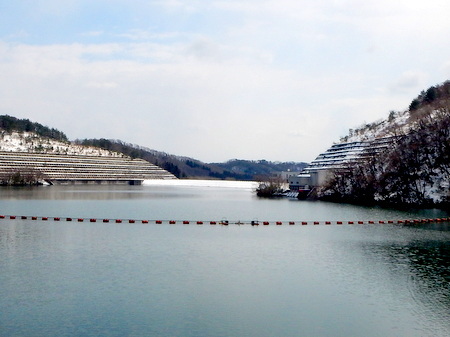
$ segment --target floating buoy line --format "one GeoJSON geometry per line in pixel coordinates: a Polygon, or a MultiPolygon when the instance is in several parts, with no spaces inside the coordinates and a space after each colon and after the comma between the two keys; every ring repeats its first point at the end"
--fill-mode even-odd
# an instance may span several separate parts
{"type": "Polygon", "coordinates": [[[248,221],[230,221],[226,220],[214,221],[171,220],[146,220],[124,219],[79,218],[65,217],[26,216],[7,215],[0,215],[0,219],[11,220],[19,219],[21,220],[44,221],[50,221],[59,222],[63,221],[68,222],[87,222],[94,223],[98,222],[105,223],[126,223],[159,224],[180,224],[187,225],[191,224],[202,225],[206,224],[213,225],[220,225],[224,226],[233,225],[240,225],[263,226],[274,225],[278,226],[285,225],[344,225],[344,224],[351,225],[360,224],[358,225],[369,224],[412,224],[439,223],[450,222],[450,218],[418,219],[392,220],[377,220],[349,221],[260,221],[256,220],[248,221]]]}

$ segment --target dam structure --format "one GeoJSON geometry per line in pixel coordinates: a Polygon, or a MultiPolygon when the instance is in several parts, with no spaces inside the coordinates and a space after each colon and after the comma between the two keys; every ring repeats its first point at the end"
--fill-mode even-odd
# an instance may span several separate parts
{"type": "Polygon", "coordinates": [[[128,157],[53,154],[21,152],[10,152],[0,151],[0,176],[4,178],[6,176],[19,173],[24,175],[28,174],[32,174],[38,177],[38,179],[52,185],[55,184],[121,184],[140,185],[144,180],[159,179],[177,179],[174,175],[163,169],[142,159],[132,159],[128,157]]]}
{"type": "Polygon", "coordinates": [[[293,174],[288,177],[289,186],[291,190],[308,189],[312,187],[318,187],[322,186],[333,176],[333,172],[337,170],[344,170],[348,167],[354,164],[370,158],[393,146],[398,138],[397,136],[390,136],[386,137],[381,137],[370,140],[361,140],[350,142],[345,142],[334,144],[324,152],[319,154],[300,174],[293,174]]]}

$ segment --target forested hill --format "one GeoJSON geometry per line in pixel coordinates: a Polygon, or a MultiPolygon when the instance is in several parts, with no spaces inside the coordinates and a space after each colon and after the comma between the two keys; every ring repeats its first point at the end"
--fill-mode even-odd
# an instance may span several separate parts
{"type": "Polygon", "coordinates": [[[389,136],[401,135],[407,133],[414,128],[416,124],[428,116],[433,111],[448,107],[448,102],[450,99],[450,81],[447,81],[442,84],[434,86],[422,91],[410,104],[408,109],[404,111],[391,111],[386,119],[381,120],[370,123],[366,123],[358,127],[350,129],[348,135],[341,138],[341,142],[347,142],[365,140],[389,136]]]}
{"type": "Polygon", "coordinates": [[[378,204],[384,204],[390,206],[410,205],[427,207],[438,205],[450,209],[450,80],[440,85],[434,86],[420,93],[411,103],[407,111],[399,112],[392,111],[387,119],[352,130],[342,141],[370,140],[374,138],[387,137],[391,140],[390,145],[382,151],[335,171],[334,177],[320,192],[321,196],[330,199],[355,203],[378,204]]]}
{"type": "Polygon", "coordinates": [[[189,157],[173,155],[117,140],[105,139],[85,139],[75,141],[76,144],[88,146],[95,146],[106,150],[120,152],[134,158],[141,158],[161,167],[180,178],[226,179],[247,180],[253,180],[261,176],[270,175],[278,172],[290,170],[293,171],[300,171],[308,164],[301,162],[273,162],[265,160],[254,161],[233,159],[224,163],[205,163],[189,157]]]}
{"type": "Polygon", "coordinates": [[[7,115],[0,115],[0,129],[8,133],[14,132],[31,132],[39,136],[60,141],[67,142],[68,140],[67,136],[62,132],[56,129],[47,127],[35,122],[31,122],[30,120],[26,119],[20,119],[7,115]]]}

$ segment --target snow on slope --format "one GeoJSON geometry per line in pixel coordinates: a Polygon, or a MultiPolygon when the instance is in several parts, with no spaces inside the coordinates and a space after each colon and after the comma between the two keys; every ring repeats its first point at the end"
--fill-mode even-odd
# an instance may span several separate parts
{"type": "Polygon", "coordinates": [[[378,138],[391,136],[405,134],[409,131],[410,126],[409,122],[410,118],[410,114],[409,111],[405,111],[401,112],[391,112],[389,117],[387,119],[381,120],[368,124],[364,124],[358,128],[349,130],[349,135],[341,138],[340,141],[342,143],[362,141],[370,141],[378,138]]]}
{"type": "MultiPolygon", "coordinates": [[[[364,124],[358,128],[350,129],[348,135],[340,139],[336,146],[343,146],[347,143],[358,142],[368,142],[385,137],[405,135],[415,129],[420,118],[429,117],[433,119],[439,115],[438,110],[427,109],[415,111],[412,115],[409,111],[397,112],[391,112],[388,118],[368,124],[364,124]]],[[[449,190],[450,183],[448,179],[448,174],[439,169],[433,169],[430,180],[421,184],[424,191],[424,197],[430,199],[436,204],[447,201],[450,195],[449,190]]],[[[312,164],[316,162],[320,167],[321,161],[330,160],[326,158],[327,152],[319,156],[312,164]]],[[[356,152],[349,152],[344,154],[347,156],[343,161],[347,159],[356,152]]],[[[415,201],[420,204],[420,199],[415,201]]]]}
{"type": "Polygon", "coordinates": [[[4,131],[0,131],[0,151],[13,152],[36,152],[56,154],[75,155],[107,156],[120,157],[125,157],[125,155],[98,148],[79,145],[75,145],[46,138],[43,138],[33,133],[25,132],[16,132],[8,133],[4,131]]]}

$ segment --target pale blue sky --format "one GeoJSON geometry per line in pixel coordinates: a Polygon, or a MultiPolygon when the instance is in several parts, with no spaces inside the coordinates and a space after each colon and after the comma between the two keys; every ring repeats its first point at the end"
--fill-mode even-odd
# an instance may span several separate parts
{"type": "Polygon", "coordinates": [[[386,117],[390,110],[404,110],[420,91],[450,78],[450,20],[450,3],[445,0],[416,1],[366,0],[303,1],[299,0],[187,0],[146,1],[142,0],[58,0],[0,1],[0,113],[28,119],[63,130],[70,138],[114,138],[174,154],[189,156],[208,162],[237,158],[289,161],[309,161],[354,127],[386,117]]]}

